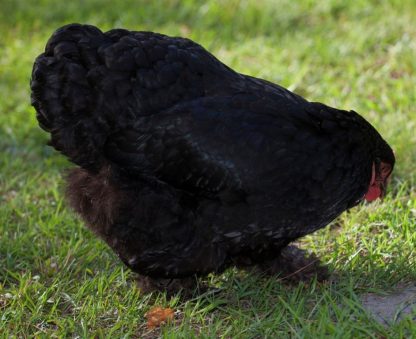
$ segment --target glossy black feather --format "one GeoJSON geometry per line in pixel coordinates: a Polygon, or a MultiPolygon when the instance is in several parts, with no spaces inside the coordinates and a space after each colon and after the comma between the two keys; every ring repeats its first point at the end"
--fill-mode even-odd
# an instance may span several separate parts
{"type": "Polygon", "coordinates": [[[372,126],[356,113],[334,109],[318,103],[312,103],[275,84],[238,73],[227,67],[196,43],[186,39],[168,37],[157,33],[114,30],[104,33],[92,26],[73,24],[58,29],[48,42],[45,52],[36,59],[31,80],[32,100],[41,127],[51,133],[51,144],[80,167],[69,178],[69,196],[71,203],[93,230],[106,240],[126,264],[134,270],[155,277],[177,277],[219,271],[243,258],[258,262],[278,256],[280,250],[291,241],[325,226],[345,210],[357,204],[363,197],[370,183],[372,164],[377,158],[394,165],[394,157],[390,148],[372,126]]]}

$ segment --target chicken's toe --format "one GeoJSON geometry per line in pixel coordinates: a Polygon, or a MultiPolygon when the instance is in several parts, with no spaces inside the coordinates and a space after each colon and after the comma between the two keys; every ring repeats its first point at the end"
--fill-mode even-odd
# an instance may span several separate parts
{"type": "Polygon", "coordinates": [[[271,260],[269,260],[259,265],[259,267],[264,273],[272,275],[278,274],[281,280],[283,280],[292,282],[309,281],[316,277],[317,281],[323,282],[329,279],[329,272],[327,267],[322,265],[319,259],[313,254],[309,254],[304,250],[300,249],[293,245],[283,248],[278,258],[271,260]]]}
{"type": "Polygon", "coordinates": [[[159,278],[158,279],[147,277],[149,276],[138,275],[136,279],[137,285],[142,293],[165,292],[170,296],[179,293],[184,296],[192,296],[195,292],[200,290],[200,288],[197,277],[191,277],[179,279],[159,278]]]}

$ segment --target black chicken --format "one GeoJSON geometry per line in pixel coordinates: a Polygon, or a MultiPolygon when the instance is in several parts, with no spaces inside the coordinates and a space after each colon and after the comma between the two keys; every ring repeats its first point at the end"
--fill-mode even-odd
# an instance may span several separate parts
{"type": "Polygon", "coordinates": [[[199,45],[187,39],[170,37],[152,32],[133,32],[119,28],[103,33],[94,26],[71,24],[58,29],[48,41],[45,52],[36,59],[31,79],[32,99],[40,126],[52,135],[50,144],[78,166],[68,177],[68,195],[70,203],[92,230],[102,237],[129,268],[151,278],[181,278],[221,271],[232,265],[267,265],[285,270],[281,257],[290,242],[325,226],[340,214],[365,199],[371,201],[383,195],[395,161],[392,150],[375,129],[356,112],[335,109],[320,103],[310,102],[282,87],[266,81],[238,73],[223,64],[199,45]]]}

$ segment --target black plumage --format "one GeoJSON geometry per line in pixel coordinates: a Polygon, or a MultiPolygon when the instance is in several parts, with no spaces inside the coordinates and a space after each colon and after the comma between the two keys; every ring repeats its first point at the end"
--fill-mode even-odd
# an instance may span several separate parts
{"type": "Polygon", "coordinates": [[[45,52],[36,59],[31,79],[32,99],[40,126],[51,134],[51,145],[79,166],[68,176],[68,195],[71,205],[94,231],[102,237],[132,270],[151,277],[181,277],[220,271],[231,265],[241,263],[262,263],[275,258],[292,241],[325,226],[341,213],[364,199],[373,200],[384,192],[386,181],[394,166],[394,156],[391,149],[372,126],[355,112],[335,109],[319,103],[310,102],[280,86],[233,71],[200,46],[188,39],[174,38],[151,32],[134,32],[118,29],[103,33],[93,26],[73,24],[58,29],[48,41],[45,52]]]}

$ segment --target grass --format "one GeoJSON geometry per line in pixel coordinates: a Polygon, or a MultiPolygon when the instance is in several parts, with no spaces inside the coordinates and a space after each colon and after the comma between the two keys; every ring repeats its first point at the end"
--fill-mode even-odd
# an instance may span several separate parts
{"type": "Polygon", "coordinates": [[[393,290],[398,284],[413,284],[416,279],[415,256],[416,232],[416,114],[414,109],[416,73],[416,3],[411,0],[371,1],[301,0],[214,1],[180,0],[154,1],[68,1],[64,4],[48,0],[0,0],[0,167],[0,336],[5,337],[150,337],[160,335],[167,338],[218,337],[230,338],[277,337],[311,338],[408,337],[416,335],[416,325],[408,318],[387,326],[379,325],[360,305],[360,295],[371,292],[379,293],[393,290]],[[29,80],[33,60],[40,53],[53,30],[68,22],[87,22],[105,29],[120,27],[138,30],[153,30],[172,35],[183,35],[198,41],[226,63],[241,72],[277,82],[314,101],[321,101],[336,107],[354,109],[370,120],[395,149],[398,161],[390,191],[385,201],[358,207],[342,215],[332,226],[302,240],[303,246],[317,253],[337,276],[332,284],[309,284],[287,285],[275,278],[266,278],[234,270],[207,278],[212,286],[218,287],[218,293],[208,293],[187,301],[178,296],[168,299],[164,293],[143,296],[137,288],[132,275],[103,244],[90,233],[65,205],[62,192],[62,172],[71,165],[61,156],[45,145],[48,136],[38,128],[29,100],[29,80]],[[147,331],[144,315],[154,305],[169,306],[177,310],[176,321],[153,332],[147,331]]]}

